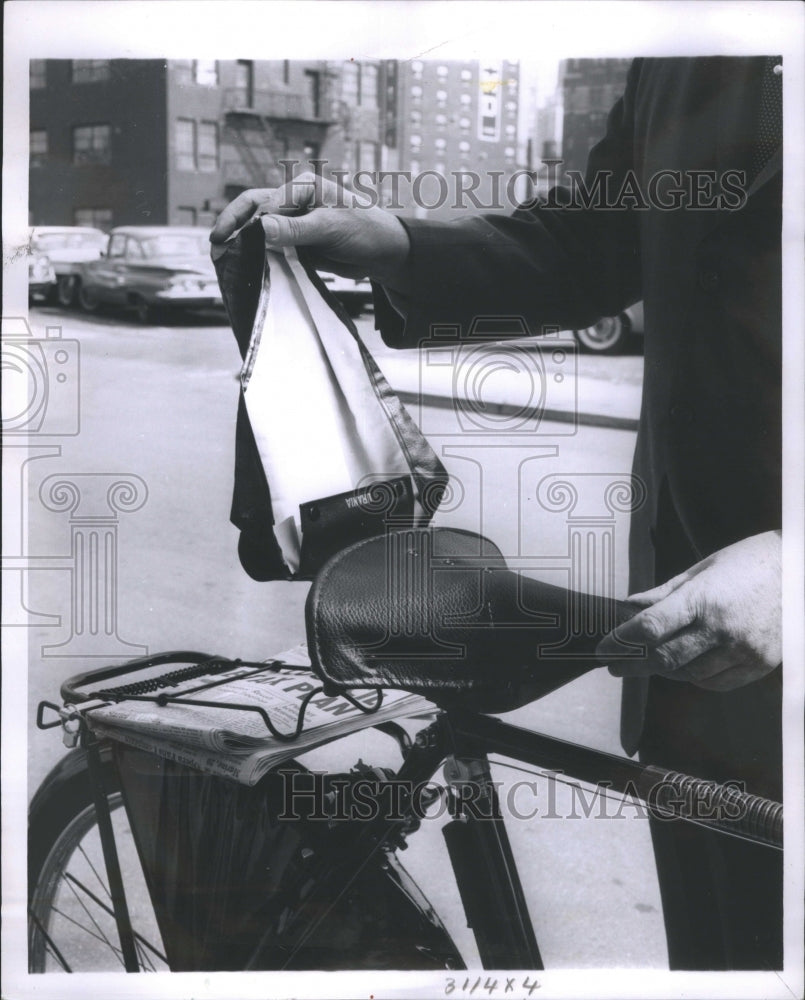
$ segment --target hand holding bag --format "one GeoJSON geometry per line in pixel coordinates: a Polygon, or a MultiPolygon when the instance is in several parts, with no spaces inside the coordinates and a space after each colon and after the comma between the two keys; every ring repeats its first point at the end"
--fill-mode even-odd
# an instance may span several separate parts
{"type": "Polygon", "coordinates": [[[326,559],[347,545],[383,533],[388,525],[426,526],[439,502],[447,477],[443,466],[385,379],[350,320],[313,271],[306,270],[292,248],[282,253],[266,250],[260,221],[251,224],[224,245],[213,247],[213,257],[227,310],[243,357],[233,520],[243,532],[239,549],[245,569],[258,579],[311,578],[326,559]]]}

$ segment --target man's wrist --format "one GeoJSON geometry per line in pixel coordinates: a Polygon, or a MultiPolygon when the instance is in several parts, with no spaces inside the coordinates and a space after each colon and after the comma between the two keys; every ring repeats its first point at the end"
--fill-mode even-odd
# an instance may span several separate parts
{"type": "Polygon", "coordinates": [[[383,251],[376,261],[371,277],[393,295],[396,300],[407,298],[410,292],[410,266],[409,261],[411,245],[407,230],[399,218],[388,213],[384,213],[387,220],[383,243],[383,251]]]}

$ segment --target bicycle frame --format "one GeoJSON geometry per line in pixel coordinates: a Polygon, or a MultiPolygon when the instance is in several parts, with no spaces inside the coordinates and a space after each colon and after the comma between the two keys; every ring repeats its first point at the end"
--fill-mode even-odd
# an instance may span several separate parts
{"type": "MultiPolygon", "coordinates": [[[[497,718],[452,708],[445,710],[411,742],[394,723],[377,727],[398,739],[405,761],[391,780],[409,788],[423,785],[444,762],[453,817],[442,830],[468,924],[472,928],[483,968],[544,968],[490,772],[489,754],[496,754],[525,765],[642,800],[653,813],[698,822],[778,848],[782,846],[782,806],[721,785],[688,777],[519,728],[497,718]],[[693,807],[704,802],[708,808],[705,818],[693,807]]],[[[407,801],[403,816],[378,814],[364,822],[350,855],[351,865],[335,865],[316,886],[308,901],[308,911],[317,915],[291,931],[283,944],[292,960],[372,853],[399,845],[401,832],[417,825],[412,801],[407,801]]],[[[112,901],[126,970],[137,971],[137,960],[105,794],[96,738],[85,729],[84,735],[112,901]]],[[[261,952],[277,946],[274,940],[256,941],[250,965],[259,969],[261,952]]]]}

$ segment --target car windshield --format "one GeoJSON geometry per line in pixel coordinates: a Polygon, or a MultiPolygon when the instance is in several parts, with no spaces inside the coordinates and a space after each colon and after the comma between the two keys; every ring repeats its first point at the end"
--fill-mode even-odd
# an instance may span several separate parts
{"type": "Polygon", "coordinates": [[[101,250],[105,248],[107,241],[106,235],[102,233],[47,233],[43,234],[35,234],[33,238],[33,248],[42,251],[49,251],[67,249],[82,249],[93,248],[101,250]]]}
{"type": "Polygon", "coordinates": [[[197,236],[190,234],[167,234],[148,238],[141,241],[144,257],[151,258],[166,256],[196,256],[200,254],[206,255],[209,251],[209,244],[206,234],[202,233],[197,236]]]}

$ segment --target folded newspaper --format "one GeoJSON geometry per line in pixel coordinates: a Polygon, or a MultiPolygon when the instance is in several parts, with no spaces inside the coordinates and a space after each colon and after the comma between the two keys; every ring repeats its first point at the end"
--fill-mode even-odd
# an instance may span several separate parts
{"type": "MultiPolygon", "coordinates": [[[[232,705],[247,705],[264,709],[279,732],[294,732],[302,700],[321,684],[311,671],[305,644],[265,661],[292,669],[257,671],[243,664],[215,675],[215,686],[199,691],[199,677],[170,686],[168,693],[172,699],[192,690],[197,698],[216,703],[214,707],[193,705],[171,700],[162,706],[150,701],[126,700],[87,710],[86,720],[96,734],[209,773],[253,785],[276,764],[332,740],[394,718],[433,712],[433,704],[420,696],[400,691],[385,691],[381,707],[375,712],[365,713],[341,696],[315,695],[307,705],[302,733],[292,742],[277,740],[268,730],[262,717],[257,712],[240,710],[232,705]]],[[[351,696],[369,708],[378,699],[374,690],[354,691],[351,696]]]]}

